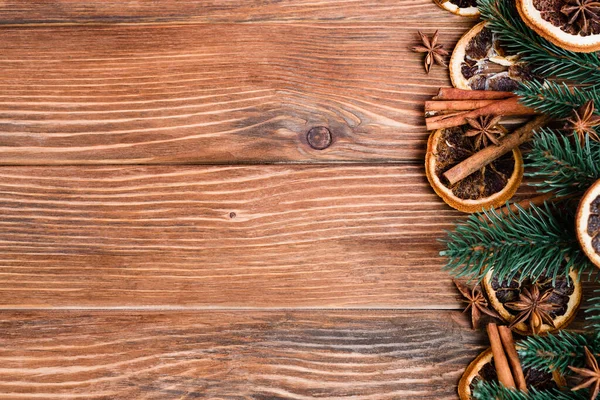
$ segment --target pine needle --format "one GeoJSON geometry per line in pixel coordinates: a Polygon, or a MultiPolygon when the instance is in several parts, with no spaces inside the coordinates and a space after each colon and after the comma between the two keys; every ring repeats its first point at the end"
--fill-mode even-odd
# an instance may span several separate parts
{"type": "Polygon", "coordinates": [[[557,370],[562,373],[570,373],[568,366],[581,367],[585,367],[585,360],[584,347],[588,347],[593,353],[600,353],[600,341],[597,336],[590,334],[584,334],[561,331],[556,334],[552,334],[545,336],[534,336],[528,337],[519,342],[519,355],[524,367],[547,371],[552,371],[557,370]]]}
{"type": "Polygon", "coordinates": [[[529,171],[526,175],[536,179],[531,185],[537,187],[538,191],[546,193],[552,192],[559,196],[581,196],[596,180],[600,179],[600,143],[591,141],[588,136],[584,145],[577,140],[571,140],[562,133],[546,129],[542,129],[537,133],[532,142],[532,149],[526,157],[529,162],[528,167],[529,171]]]}
{"type": "MultiPolygon", "coordinates": [[[[586,328],[595,332],[597,336],[596,339],[600,342],[600,297],[595,297],[588,299],[589,307],[586,311],[586,328]]],[[[600,289],[596,289],[594,293],[597,295],[600,295],[600,289]]],[[[600,345],[598,345],[598,352],[600,355],[600,345]]]]}
{"type": "Polygon", "coordinates": [[[554,280],[560,276],[568,276],[570,269],[574,267],[579,273],[597,270],[581,250],[574,231],[574,213],[546,203],[543,207],[532,206],[526,210],[516,204],[516,212],[509,209],[505,215],[492,209],[469,216],[467,220],[457,225],[442,242],[446,244],[446,249],[439,254],[448,258],[444,268],[456,277],[467,277],[471,280],[480,281],[491,269],[500,282],[515,278],[521,281],[526,278],[536,281],[541,277],[550,277],[554,280]]]}
{"type": "Polygon", "coordinates": [[[480,400],[488,400],[492,399],[503,400],[589,400],[589,394],[587,390],[583,390],[575,392],[570,391],[564,392],[557,390],[545,390],[539,391],[535,389],[531,389],[528,393],[523,392],[513,389],[509,389],[496,382],[489,382],[479,381],[475,386],[473,398],[480,400]]]}
{"type": "Polygon", "coordinates": [[[534,82],[523,83],[517,93],[521,98],[522,103],[554,118],[565,118],[570,116],[577,109],[589,101],[593,101],[597,110],[600,110],[600,90],[596,87],[577,88],[569,86],[565,83],[560,84],[551,81],[541,82],[534,82]]]}

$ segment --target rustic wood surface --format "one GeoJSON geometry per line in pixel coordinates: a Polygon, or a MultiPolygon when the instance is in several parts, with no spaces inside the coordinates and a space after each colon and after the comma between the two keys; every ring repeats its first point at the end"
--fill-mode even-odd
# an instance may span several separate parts
{"type": "Polygon", "coordinates": [[[3,264],[0,274],[0,307],[211,306],[250,307],[320,307],[457,308],[456,293],[446,273],[441,271],[438,240],[462,214],[443,205],[430,189],[421,166],[360,166],[261,166],[37,167],[7,167],[0,169],[0,252],[3,264]]]}
{"type": "MultiPolygon", "coordinates": [[[[405,161],[418,162],[423,158],[423,144],[427,137],[422,116],[423,102],[448,82],[447,71],[436,67],[428,78],[422,70],[422,57],[411,52],[410,46],[418,43],[417,28],[433,33],[443,18],[431,21],[411,14],[402,22],[364,23],[282,23],[230,24],[225,23],[79,26],[5,27],[0,32],[0,130],[0,164],[175,163],[250,163],[348,161],[373,162],[405,161]],[[326,126],[332,133],[332,145],[324,150],[313,150],[306,142],[307,131],[316,126],[326,126]]],[[[458,20],[442,28],[444,42],[449,49],[471,23],[458,20]]],[[[439,17],[447,15],[431,4],[428,8],[439,17]]]]}
{"type": "Polygon", "coordinates": [[[184,399],[203,398],[232,399],[297,399],[320,398],[385,399],[456,399],[454,385],[465,365],[485,347],[465,326],[466,319],[459,312],[361,311],[212,312],[193,313],[187,312],[80,312],[5,312],[0,315],[0,329],[8,334],[0,335],[0,398],[184,399]]]}
{"type": "Polygon", "coordinates": [[[366,0],[362,1],[348,0],[164,0],[157,1],[129,0],[106,0],[100,1],[78,0],[3,0],[0,4],[0,21],[1,25],[96,24],[167,23],[215,23],[219,22],[238,23],[257,23],[269,21],[283,22],[304,21],[324,21],[330,23],[345,21],[365,21],[372,22],[395,21],[403,24],[418,16],[423,22],[436,21],[440,23],[440,28],[448,28],[457,22],[464,23],[466,20],[433,8],[430,0],[366,0]]]}
{"type": "MultiPolygon", "coordinates": [[[[427,136],[422,115],[423,102],[449,81],[447,71],[436,66],[428,77],[423,71],[421,55],[411,53],[419,28],[430,34],[439,28],[442,42],[449,50],[474,21],[453,16],[426,0],[250,0],[164,0],[160,1],[0,0],[0,399],[312,399],[456,399],[456,383],[464,367],[486,344],[481,334],[471,330],[439,255],[439,240],[461,214],[446,207],[428,187],[422,166],[427,136]],[[308,145],[307,131],[324,126],[331,132],[331,145],[320,151],[308,145]]],[[[531,196],[531,188],[523,187],[518,196],[531,196]]]]}

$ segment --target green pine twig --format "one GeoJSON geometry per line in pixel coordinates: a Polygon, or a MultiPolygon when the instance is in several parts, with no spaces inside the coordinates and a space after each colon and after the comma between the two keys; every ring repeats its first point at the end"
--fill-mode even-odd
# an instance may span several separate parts
{"type": "Polygon", "coordinates": [[[534,182],[529,184],[537,187],[538,191],[546,193],[552,192],[559,196],[581,196],[596,180],[600,179],[600,143],[594,142],[587,137],[585,144],[581,144],[578,140],[571,140],[563,134],[547,129],[542,129],[537,133],[532,142],[532,149],[526,157],[529,162],[527,176],[535,178],[534,182]]]}
{"type": "Polygon", "coordinates": [[[503,47],[513,54],[517,54],[532,67],[532,73],[546,78],[551,77],[575,81],[586,84],[597,84],[600,80],[600,59],[596,53],[576,53],[561,48],[544,39],[529,28],[522,20],[517,13],[514,0],[479,0],[478,4],[482,19],[487,21],[489,28],[499,36],[503,47]]]}
{"type": "Polygon", "coordinates": [[[508,210],[505,215],[493,209],[469,216],[466,221],[457,225],[454,231],[448,232],[447,238],[443,240],[447,248],[439,254],[448,258],[444,268],[457,277],[467,277],[472,280],[481,280],[491,269],[501,282],[515,278],[521,280],[529,278],[535,281],[543,276],[555,279],[559,276],[568,276],[570,269],[574,268],[580,272],[596,269],[581,250],[574,231],[574,215],[547,203],[542,207],[533,206],[526,210],[516,204],[517,211],[508,210]]]}
{"type": "Polygon", "coordinates": [[[586,389],[575,392],[570,391],[562,392],[558,390],[545,390],[539,391],[533,388],[527,393],[507,388],[496,382],[491,382],[479,381],[475,386],[473,398],[480,400],[488,400],[492,399],[503,400],[589,400],[589,393],[586,389]]]}
{"type": "Polygon", "coordinates": [[[593,101],[598,114],[600,107],[600,91],[595,87],[578,88],[569,86],[565,83],[560,84],[551,81],[541,82],[532,82],[520,84],[520,89],[516,92],[520,97],[522,103],[554,118],[560,119],[568,117],[572,115],[573,111],[584,105],[589,101],[593,101]]]}
{"type": "Polygon", "coordinates": [[[600,353],[600,340],[596,335],[575,333],[565,331],[561,331],[556,334],[552,334],[545,336],[531,336],[519,342],[519,356],[525,368],[534,368],[539,370],[548,371],[557,370],[563,374],[570,373],[569,366],[579,367],[580,368],[585,366],[585,358],[584,347],[586,346],[595,354],[600,353]]]}
{"type": "MultiPolygon", "coordinates": [[[[600,342],[600,297],[595,297],[588,299],[589,307],[586,311],[586,329],[590,330],[596,333],[596,339],[600,342]]],[[[600,289],[594,291],[595,295],[600,295],[600,289]]],[[[598,347],[598,354],[600,354],[600,344],[598,347]]]]}

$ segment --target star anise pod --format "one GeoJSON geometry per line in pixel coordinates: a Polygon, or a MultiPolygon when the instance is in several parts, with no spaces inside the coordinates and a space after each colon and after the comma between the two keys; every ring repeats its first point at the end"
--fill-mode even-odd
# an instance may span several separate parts
{"type": "Polygon", "coordinates": [[[561,13],[568,17],[568,25],[575,27],[580,33],[588,35],[593,33],[591,22],[595,21],[596,24],[600,24],[600,3],[596,0],[566,0],[565,3],[561,9],[561,13]]]}
{"type": "Polygon", "coordinates": [[[592,140],[600,142],[600,138],[595,128],[600,126],[600,115],[595,113],[595,109],[594,102],[590,100],[576,111],[574,111],[573,118],[567,119],[568,127],[573,130],[582,144],[585,144],[586,134],[592,140]]]}
{"type": "Polygon", "coordinates": [[[570,366],[569,367],[572,371],[579,375],[585,380],[580,384],[572,388],[572,391],[576,391],[585,388],[590,388],[590,399],[595,400],[600,392],[600,369],[597,360],[592,352],[585,346],[586,360],[586,364],[588,368],[577,368],[570,366]]]}
{"type": "Polygon", "coordinates": [[[444,60],[444,56],[448,56],[449,52],[443,49],[443,45],[437,43],[438,41],[438,31],[436,31],[431,39],[430,39],[424,34],[420,31],[418,32],[422,41],[422,46],[415,46],[412,50],[416,52],[423,53],[427,53],[424,61],[425,71],[429,73],[432,65],[436,63],[444,67],[448,67],[444,60]]]}
{"type": "Polygon", "coordinates": [[[487,116],[482,116],[477,119],[467,118],[467,121],[471,128],[465,132],[465,136],[471,137],[475,137],[475,148],[478,149],[482,147],[486,147],[490,142],[496,145],[500,144],[498,139],[506,134],[506,130],[498,124],[502,116],[485,115],[487,116]]]}
{"type": "Polygon", "coordinates": [[[452,280],[464,299],[462,301],[468,305],[463,312],[471,311],[471,320],[473,329],[477,329],[479,325],[479,322],[482,316],[482,313],[494,318],[500,319],[500,317],[495,310],[488,308],[488,302],[477,285],[471,288],[456,280],[452,280]]]}
{"type": "Polygon", "coordinates": [[[516,325],[522,322],[528,323],[532,334],[538,334],[541,328],[543,323],[555,327],[553,320],[549,313],[559,306],[558,305],[548,302],[554,289],[550,288],[542,293],[537,285],[532,285],[530,291],[527,287],[523,287],[519,295],[518,301],[507,303],[504,305],[508,308],[519,312],[508,328],[512,328],[516,325]]]}

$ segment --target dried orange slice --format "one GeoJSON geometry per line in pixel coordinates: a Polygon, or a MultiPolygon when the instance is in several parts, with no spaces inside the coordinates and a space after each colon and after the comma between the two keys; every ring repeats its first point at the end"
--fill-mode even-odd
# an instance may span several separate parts
{"type": "Polygon", "coordinates": [[[434,0],[437,5],[444,9],[453,13],[454,14],[467,17],[479,17],[480,13],[477,6],[477,0],[434,0]]]}
{"type": "Polygon", "coordinates": [[[600,19],[591,17],[591,13],[598,14],[598,6],[590,5],[594,10],[580,12],[576,4],[571,4],[564,0],[517,0],[517,9],[524,22],[538,34],[561,48],[577,52],[594,52],[600,50],[600,19]]]}
{"type": "Polygon", "coordinates": [[[579,205],[576,217],[576,227],[578,239],[582,248],[588,257],[596,266],[600,267],[600,180],[594,183],[587,191],[582,198],[579,205]]]}
{"type": "Polygon", "coordinates": [[[435,192],[449,205],[457,210],[469,213],[480,211],[484,208],[499,207],[512,197],[517,190],[523,178],[523,163],[521,151],[517,148],[452,186],[447,181],[442,174],[476,152],[475,138],[466,136],[464,127],[436,130],[430,135],[425,159],[426,173],[428,179],[435,192]]]}
{"type": "MultiPolygon", "coordinates": [[[[551,278],[539,278],[536,284],[538,289],[541,293],[551,291],[546,302],[554,307],[548,313],[553,326],[541,320],[537,334],[553,332],[565,327],[573,321],[578,310],[582,296],[582,287],[575,270],[570,270],[569,279],[565,276],[557,277],[554,286],[551,278]]],[[[520,283],[514,279],[509,282],[499,282],[490,270],[481,282],[492,308],[497,311],[504,321],[511,323],[520,313],[509,305],[519,300],[521,294],[525,289],[533,293],[533,284],[527,279],[520,283]]],[[[514,325],[513,331],[523,335],[530,335],[534,333],[529,322],[521,322],[514,325]]]]}
{"type": "MultiPolygon", "coordinates": [[[[473,361],[470,364],[465,371],[459,382],[458,389],[459,396],[461,400],[471,400],[474,387],[480,380],[492,382],[497,382],[498,380],[495,367],[493,361],[493,354],[491,349],[488,349],[483,352],[473,361]]],[[[559,388],[565,385],[565,381],[558,372],[551,373],[538,370],[531,368],[524,368],[525,377],[528,388],[535,388],[539,390],[543,390],[559,388]]]]}
{"type": "Polygon", "coordinates": [[[500,47],[499,42],[495,34],[485,26],[485,21],[475,26],[462,37],[457,44],[452,54],[449,66],[451,80],[454,87],[469,90],[481,90],[514,91],[519,87],[519,82],[528,81],[532,79],[530,72],[526,65],[519,62],[517,56],[507,54],[504,49],[500,47]]]}

